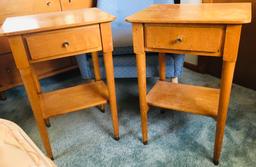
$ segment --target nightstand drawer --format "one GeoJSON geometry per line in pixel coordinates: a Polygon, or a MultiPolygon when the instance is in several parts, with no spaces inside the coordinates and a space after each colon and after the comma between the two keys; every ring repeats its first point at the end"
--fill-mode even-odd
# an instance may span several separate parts
{"type": "Polygon", "coordinates": [[[85,8],[89,8],[93,6],[94,4],[93,5],[94,1],[92,0],[60,0],[60,1],[62,8],[63,11],[68,10],[80,9],[85,8]]]}
{"type": "Polygon", "coordinates": [[[37,0],[33,3],[35,3],[35,7],[34,8],[35,12],[40,12],[38,13],[45,12],[50,12],[61,11],[61,6],[59,0],[37,0]]]}
{"type": "Polygon", "coordinates": [[[197,26],[195,25],[193,26],[173,25],[145,24],[145,36],[146,48],[155,49],[161,49],[182,50],[187,51],[208,52],[213,53],[220,52],[222,44],[224,32],[224,26],[214,26],[216,25],[208,26],[201,26],[203,25],[197,26]]]}
{"type": "Polygon", "coordinates": [[[64,57],[87,52],[91,52],[101,50],[101,40],[99,27],[97,24],[92,26],[88,26],[79,28],[75,28],[67,30],[60,30],[48,32],[39,33],[31,35],[28,35],[25,37],[26,39],[30,54],[32,60],[47,59],[64,57]]]}

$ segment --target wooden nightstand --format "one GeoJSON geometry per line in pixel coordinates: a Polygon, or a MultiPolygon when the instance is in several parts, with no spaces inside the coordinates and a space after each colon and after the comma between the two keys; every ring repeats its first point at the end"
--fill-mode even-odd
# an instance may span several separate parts
{"type": "Polygon", "coordinates": [[[47,130],[45,125],[48,121],[48,118],[91,107],[104,105],[109,101],[112,114],[114,133],[114,139],[119,140],[118,119],[117,112],[113,66],[112,54],[113,48],[112,41],[111,22],[116,18],[96,8],[89,9],[78,10],[63,12],[59,12],[19,17],[8,18],[3,25],[3,30],[2,35],[7,36],[13,53],[16,65],[19,70],[39,129],[46,150],[49,157],[53,158],[51,147],[49,142],[47,130]],[[93,61],[95,76],[95,81],[88,83],[68,88],[45,93],[41,91],[40,85],[33,69],[31,65],[39,62],[66,57],[88,52],[92,52],[93,61]],[[97,51],[103,50],[104,58],[107,81],[107,86],[101,79],[97,51]]]}
{"type": "Polygon", "coordinates": [[[251,3],[236,3],[232,4],[214,4],[184,5],[154,5],[131,16],[127,17],[127,21],[133,23],[133,37],[134,51],[136,55],[138,75],[138,81],[142,127],[143,143],[147,144],[148,139],[147,130],[147,114],[150,105],[152,106],[186,112],[213,117],[217,122],[214,158],[214,163],[218,165],[220,156],[229,102],[233,76],[239,45],[241,28],[243,24],[251,22],[251,3]],[[223,61],[222,77],[220,89],[209,88],[182,84],[175,84],[165,81],[165,62],[164,53],[192,54],[218,57],[222,57],[223,61]],[[152,52],[159,52],[160,75],[160,79],[147,95],[146,84],[146,61],[145,51],[152,52]]]}
{"type": "MultiPolygon", "coordinates": [[[[17,16],[37,14],[42,13],[62,11],[77,9],[88,8],[96,6],[96,0],[12,0],[6,1],[0,1],[0,32],[2,32],[1,27],[7,17],[12,17],[17,16]]],[[[7,90],[22,84],[22,80],[19,72],[15,64],[7,38],[0,36],[0,100],[5,100],[6,98],[2,93],[7,90]]],[[[61,59],[55,60],[46,61],[34,64],[33,63],[33,67],[39,79],[45,78],[51,76],[68,71],[72,70],[77,68],[77,64],[75,58],[76,57],[66,57],[61,59]]]]}

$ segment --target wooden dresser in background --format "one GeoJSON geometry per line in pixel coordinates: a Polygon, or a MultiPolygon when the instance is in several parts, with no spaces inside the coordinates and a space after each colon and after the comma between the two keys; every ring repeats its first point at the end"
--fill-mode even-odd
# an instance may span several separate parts
{"type": "MultiPolygon", "coordinates": [[[[250,24],[244,25],[242,29],[241,38],[238,57],[237,63],[234,75],[234,83],[236,83],[245,87],[250,88],[256,90],[256,68],[255,64],[256,60],[256,48],[255,50],[256,42],[256,30],[255,26],[256,22],[256,0],[203,0],[203,2],[208,3],[232,3],[251,2],[252,4],[252,21],[250,24]]],[[[201,72],[210,74],[215,76],[220,77],[221,74],[222,60],[218,58],[208,57],[199,57],[198,67],[201,72]]]]}
{"type": "MultiPolygon", "coordinates": [[[[91,7],[95,6],[95,0],[0,0],[0,28],[6,18],[12,16],[28,15],[32,14],[41,13],[61,11],[91,7]]],[[[16,86],[22,84],[21,78],[19,73],[15,65],[9,44],[6,38],[0,36],[0,93],[6,90],[16,86]]],[[[47,77],[63,72],[76,68],[78,67],[74,58],[68,57],[57,61],[55,60],[39,63],[34,65],[35,70],[39,78],[43,78],[47,77]]]]}

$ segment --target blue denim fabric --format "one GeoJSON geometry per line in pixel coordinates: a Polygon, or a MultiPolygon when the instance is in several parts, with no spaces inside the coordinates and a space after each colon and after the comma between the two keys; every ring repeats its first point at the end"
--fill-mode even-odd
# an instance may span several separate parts
{"type": "Polygon", "coordinates": [[[172,54],[171,56],[170,54],[170,59],[173,59],[171,60],[175,63],[174,64],[171,68],[174,68],[170,71],[173,71],[173,75],[172,73],[171,77],[181,77],[183,72],[184,58],[185,56],[184,55],[176,54],[172,54]]]}

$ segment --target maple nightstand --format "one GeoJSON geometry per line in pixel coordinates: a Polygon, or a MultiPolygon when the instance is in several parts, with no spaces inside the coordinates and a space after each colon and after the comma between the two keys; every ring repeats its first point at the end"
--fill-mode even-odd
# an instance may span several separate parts
{"type": "Polygon", "coordinates": [[[191,4],[173,5],[154,5],[135,14],[126,18],[127,21],[132,23],[133,29],[133,43],[136,56],[138,76],[138,81],[142,127],[143,144],[147,144],[148,140],[147,129],[147,114],[150,106],[158,107],[166,109],[172,109],[185,112],[213,117],[217,122],[214,158],[214,164],[218,164],[220,156],[229,102],[234,70],[237,58],[237,54],[239,46],[241,28],[243,24],[251,22],[251,3],[230,3],[226,4],[203,4],[195,5],[191,4]],[[164,53],[190,54],[195,55],[201,55],[218,57],[222,57],[223,61],[223,65],[221,83],[220,89],[202,87],[183,84],[176,84],[165,81],[165,58],[164,53]],[[160,79],[147,94],[146,85],[146,52],[159,52],[160,79]]]}
{"type": "Polygon", "coordinates": [[[91,9],[76,10],[64,12],[59,12],[26,16],[7,18],[2,27],[1,35],[7,36],[13,53],[16,65],[20,72],[30,103],[46,150],[49,157],[53,158],[52,151],[48,137],[47,130],[45,124],[48,124],[48,118],[96,106],[104,106],[109,100],[111,111],[114,130],[114,138],[118,141],[119,135],[117,109],[113,68],[113,61],[112,56],[113,46],[112,41],[111,22],[116,18],[96,8],[89,8],[91,9]],[[45,93],[41,91],[40,84],[36,75],[31,65],[35,63],[55,59],[81,54],[83,53],[92,53],[92,57],[95,76],[95,81],[68,88],[45,93]],[[102,50],[104,54],[104,60],[107,79],[107,85],[101,79],[97,52],[102,50]]]}

